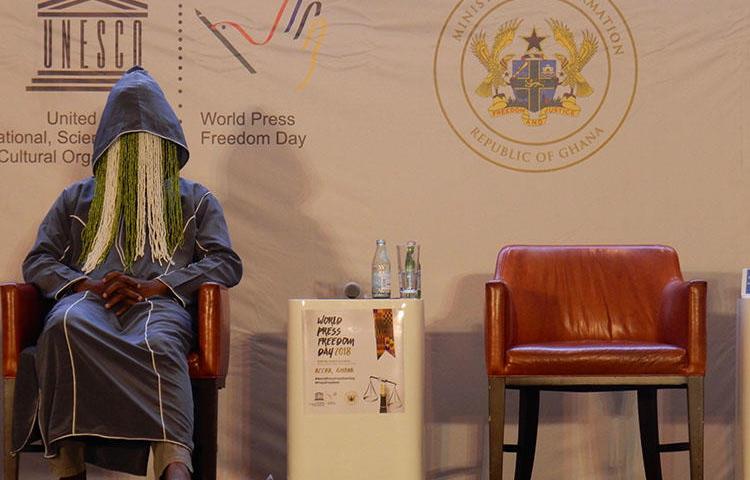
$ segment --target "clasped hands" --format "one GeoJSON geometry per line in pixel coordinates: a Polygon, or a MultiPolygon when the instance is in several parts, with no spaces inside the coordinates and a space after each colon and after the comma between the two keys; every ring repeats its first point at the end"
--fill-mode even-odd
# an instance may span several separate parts
{"type": "Polygon", "coordinates": [[[99,280],[86,278],[74,285],[74,291],[79,292],[87,290],[97,294],[105,300],[105,308],[112,310],[118,316],[123,315],[134,304],[141,302],[150,297],[167,295],[169,288],[159,280],[146,280],[134,278],[118,271],[111,271],[99,280]]]}

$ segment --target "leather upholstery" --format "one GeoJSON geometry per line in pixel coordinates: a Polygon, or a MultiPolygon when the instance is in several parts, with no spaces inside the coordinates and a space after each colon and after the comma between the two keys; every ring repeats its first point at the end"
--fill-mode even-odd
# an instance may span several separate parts
{"type": "Polygon", "coordinates": [[[706,283],[701,281],[683,282],[676,252],[671,247],[653,246],[508,246],[499,251],[494,280],[486,284],[486,366],[489,375],[629,375],[636,374],[701,375],[705,373],[705,335],[706,283]]]}
{"type": "Polygon", "coordinates": [[[2,318],[3,338],[3,374],[5,378],[15,378],[17,371],[20,352],[26,347],[34,344],[42,329],[42,315],[43,307],[41,298],[35,286],[31,284],[23,284],[8,283],[0,285],[0,305],[2,318]]]}
{"type": "Polygon", "coordinates": [[[672,345],[632,341],[628,342],[616,341],[611,342],[587,341],[553,342],[521,345],[510,348],[507,352],[507,363],[506,370],[508,374],[529,375],[537,374],[558,375],[579,375],[583,373],[591,375],[607,375],[616,366],[618,374],[658,374],[669,371],[679,371],[684,367],[687,357],[685,349],[672,345]]]}
{"type": "Polygon", "coordinates": [[[198,296],[198,348],[196,352],[191,352],[188,358],[191,378],[214,378],[224,380],[228,372],[230,328],[229,321],[229,303],[228,288],[215,283],[206,283],[201,286],[198,296]]]}
{"type": "MultiPolygon", "coordinates": [[[[197,349],[188,355],[191,379],[217,379],[222,386],[228,370],[229,350],[229,301],[227,288],[215,283],[202,284],[198,294],[197,326],[198,324],[197,349]]],[[[0,301],[3,330],[3,377],[8,378],[16,378],[18,357],[22,349],[34,344],[42,328],[44,308],[42,299],[37,290],[32,284],[8,283],[0,285],[0,301]]]]}

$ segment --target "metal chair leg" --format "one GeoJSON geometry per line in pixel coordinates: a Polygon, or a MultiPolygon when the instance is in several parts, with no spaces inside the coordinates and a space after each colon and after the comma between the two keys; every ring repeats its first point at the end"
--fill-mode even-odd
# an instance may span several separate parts
{"type": "Polygon", "coordinates": [[[4,463],[4,480],[18,480],[18,455],[11,455],[12,424],[13,408],[13,402],[15,383],[15,378],[3,378],[4,396],[4,413],[3,426],[4,430],[3,435],[4,463]]]}
{"type": "Polygon", "coordinates": [[[489,380],[489,448],[490,453],[489,480],[502,480],[504,432],[505,408],[505,377],[491,376],[489,380]]]}
{"type": "Polygon", "coordinates": [[[688,421],[689,425],[690,459],[690,480],[703,480],[703,467],[704,445],[703,437],[704,431],[704,378],[702,377],[689,377],[687,394],[688,400],[688,421]]]}
{"type": "Polygon", "coordinates": [[[519,398],[518,450],[516,457],[515,480],[531,480],[537,439],[539,410],[540,392],[538,388],[521,388],[519,398]]]}
{"type": "Polygon", "coordinates": [[[646,387],[637,389],[638,413],[638,418],[640,430],[641,445],[645,474],[647,480],[662,480],[662,473],[660,461],[658,417],[657,398],[657,389],[653,387],[646,387]]]}

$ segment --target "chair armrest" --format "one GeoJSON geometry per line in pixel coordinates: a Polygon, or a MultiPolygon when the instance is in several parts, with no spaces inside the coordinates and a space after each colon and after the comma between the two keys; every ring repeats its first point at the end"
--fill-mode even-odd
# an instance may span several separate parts
{"type": "Polygon", "coordinates": [[[43,302],[36,287],[32,284],[22,283],[5,283],[0,285],[0,303],[3,333],[3,378],[16,378],[19,354],[23,349],[35,343],[43,327],[43,302]]]}
{"type": "Polygon", "coordinates": [[[673,281],[665,286],[662,295],[660,318],[662,334],[667,343],[677,345],[686,349],[688,357],[687,375],[704,375],[706,363],[706,312],[707,282],[700,280],[691,281],[673,281]]]}
{"type": "Polygon", "coordinates": [[[510,319],[510,306],[509,291],[506,284],[498,280],[493,280],[485,284],[485,345],[486,369],[488,375],[503,375],[505,368],[505,353],[507,338],[507,329],[510,319]]]}
{"type": "Polygon", "coordinates": [[[192,379],[216,379],[220,387],[224,385],[229,363],[230,318],[228,288],[216,283],[203,283],[200,288],[198,294],[197,331],[197,355],[191,355],[189,359],[190,374],[192,379]]]}

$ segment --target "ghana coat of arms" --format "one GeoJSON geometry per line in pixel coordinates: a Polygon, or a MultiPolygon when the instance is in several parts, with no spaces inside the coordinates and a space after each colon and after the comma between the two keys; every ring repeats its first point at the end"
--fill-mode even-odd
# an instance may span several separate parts
{"type": "Polygon", "coordinates": [[[491,49],[484,31],[478,33],[471,39],[470,50],[487,71],[486,75],[474,90],[478,96],[490,99],[488,111],[492,118],[519,113],[525,126],[540,126],[546,123],[550,114],[578,116],[582,109],[576,99],[591,96],[595,91],[584,76],[584,68],[598,51],[598,41],[590,30],[583,30],[579,43],[569,27],[559,20],[549,19],[547,23],[556,42],[564,53],[556,53],[549,59],[545,54],[541,43],[548,37],[539,35],[535,26],[529,35],[521,37],[529,45],[523,54],[505,52],[515,39],[522,21],[517,19],[503,23],[495,34],[491,49]]]}

